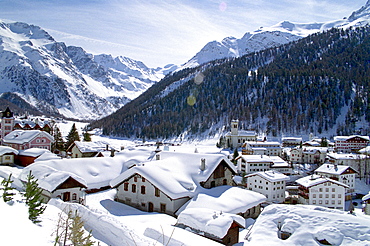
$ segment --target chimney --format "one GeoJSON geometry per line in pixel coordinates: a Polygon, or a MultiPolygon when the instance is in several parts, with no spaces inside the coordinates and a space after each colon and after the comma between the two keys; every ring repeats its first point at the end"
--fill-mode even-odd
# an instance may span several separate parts
{"type": "Polygon", "coordinates": [[[156,160],[160,160],[160,154],[156,154],[156,160]]]}
{"type": "Polygon", "coordinates": [[[206,159],[204,158],[201,159],[200,170],[203,171],[206,169],[206,159]]]}

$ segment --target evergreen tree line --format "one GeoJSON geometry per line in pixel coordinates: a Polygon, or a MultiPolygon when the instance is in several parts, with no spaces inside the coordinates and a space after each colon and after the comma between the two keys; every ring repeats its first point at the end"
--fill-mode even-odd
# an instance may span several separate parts
{"type": "MultiPolygon", "coordinates": [[[[308,133],[312,132],[320,134],[337,126],[337,134],[353,134],[357,122],[362,119],[370,122],[370,73],[369,69],[370,65],[370,26],[357,28],[343,29],[333,29],[278,47],[236,58],[217,60],[195,68],[183,70],[165,78],[156,84],[139,97],[128,104],[112,115],[91,124],[90,128],[103,127],[103,134],[130,137],[141,137],[147,139],[167,138],[177,136],[185,132],[197,135],[217,125],[228,125],[231,119],[238,119],[243,125],[265,131],[272,135],[308,133]],[[166,87],[178,81],[185,81],[165,96],[161,96],[166,87]],[[200,72],[205,77],[201,83],[195,81],[194,76],[200,72]],[[344,121],[339,122],[339,117],[348,107],[344,121]],[[189,104],[189,96],[193,102],[189,104]]],[[[370,132],[367,123],[365,134],[370,132]]]]}

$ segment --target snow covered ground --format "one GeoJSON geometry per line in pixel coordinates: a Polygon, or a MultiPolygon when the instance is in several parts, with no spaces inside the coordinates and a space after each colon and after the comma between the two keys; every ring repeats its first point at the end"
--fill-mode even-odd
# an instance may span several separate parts
{"type": "MultiPolygon", "coordinates": [[[[0,196],[0,217],[2,221],[0,228],[1,234],[0,245],[34,245],[41,246],[54,244],[55,231],[60,212],[67,207],[77,211],[84,221],[87,230],[91,230],[96,245],[106,246],[139,245],[221,245],[215,242],[175,226],[177,219],[166,214],[144,212],[123,204],[114,201],[115,190],[109,190],[87,195],[86,206],[66,203],[56,199],[51,200],[42,216],[40,225],[35,225],[28,220],[27,208],[19,195],[16,195],[14,204],[10,205],[3,202],[0,196]]],[[[265,208],[263,212],[257,220],[246,219],[246,229],[241,230],[238,246],[249,245],[321,245],[318,240],[325,239],[335,245],[370,245],[370,216],[364,215],[361,210],[361,203],[355,208],[355,215],[335,210],[312,206],[294,205],[271,205],[265,208]],[[287,240],[278,239],[278,226],[283,230],[292,234],[287,240]]],[[[194,153],[196,150],[200,153],[215,153],[221,151],[214,146],[218,139],[206,141],[182,144],[181,146],[170,146],[169,151],[194,153]]],[[[131,148],[140,143],[131,140],[106,138],[101,136],[93,136],[93,141],[105,141],[111,145],[122,146],[126,148],[131,148]]],[[[0,177],[7,177],[11,172],[16,181],[12,184],[20,190],[23,185],[16,179],[23,169],[16,167],[0,166],[0,177]]],[[[72,125],[72,122],[59,123],[63,136],[67,135],[72,125]]],[[[86,123],[77,123],[77,130],[83,128],[86,123]]],[[[369,186],[362,186],[361,190],[370,191],[369,186]]]]}

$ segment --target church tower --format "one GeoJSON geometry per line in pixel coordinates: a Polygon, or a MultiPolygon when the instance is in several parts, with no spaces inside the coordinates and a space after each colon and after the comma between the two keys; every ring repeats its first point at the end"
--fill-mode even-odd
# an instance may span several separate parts
{"type": "Polygon", "coordinates": [[[9,133],[13,131],[14,127],[14,118],[12,110],[11,112],[8,106],[5,111],[2,112],[1,119],[1,126],[0,137],[2,138],[8,134],[9,133]]]}
{"type": "Polygon", "coordinates": [[[231,135],[238,135],[238,126],[239,120],[232,120],[231,125],[231,135]]]}

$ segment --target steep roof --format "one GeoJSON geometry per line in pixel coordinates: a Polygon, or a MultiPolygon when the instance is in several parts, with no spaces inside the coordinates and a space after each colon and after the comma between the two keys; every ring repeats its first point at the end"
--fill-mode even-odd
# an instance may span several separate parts
{"type": "Polygon", "coordinates": [[[235,167],[223,154],[196,154],[172,152],[161,152],[160,155],[161,160],[157,160],[146,162],[131,168],[110,182],[112,187],[116,187],[134,175],[138,174],[144,177],[155,186],[167,195],[173,199],[177,199],[183,197],[191,197],[194,195],[194,191],[200,186],[200,183],[206,181],[212,174],[219,164],[223,163],[231,169],[233,173],[237,173],[235,167]],[[200,169],[202,159],[205,159],[205,170],[200,169]]]}
{"type": "Polygon", "coordinates": [[[15,130],[11,132],[3,138],[4,143],[22,144],[30,142],[32,140],[38,136],[43,136],[48,138],[53,141],[54,141],[54,138],[48,133],[43,131],[37,130],[15,130]]]}
{"type": "Polygon", "coordinates": [[[105,150],[107,144],[102,142],[87,142],[75,141],[74,143],[77,147],[82,153],[96,152],[100,152],[105,150]]]}
{"type": "Polygon", "coordinates": [[[85,180],[78,176],[73,173],[58,170],[46,165],[30,165],[23,169],[20,175],[20,179],[25,182],[27,181],[27,175],[31,172],[34,177],[38,180],[39,187],[48,191],[51,192],[55,191],[58,187],[70,178],[72,178],[82,185],[81,186],[86,188],[87,184],[85,180]]]}

